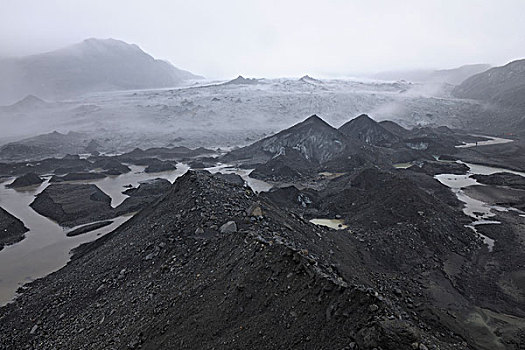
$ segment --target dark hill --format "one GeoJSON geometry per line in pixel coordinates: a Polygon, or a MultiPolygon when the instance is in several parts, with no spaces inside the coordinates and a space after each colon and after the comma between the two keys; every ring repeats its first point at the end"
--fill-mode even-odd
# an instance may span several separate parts
{"type": "Polygon", "coordinates": [[[293,126],[274,135],[256,142],[250,145],[231,152],[224,157],[224,161],[238,161],[242,160],[254,163],[263,163],[282,153],[284,149],[289,148],[297,150],[304,158],[310,162],[319,163],[324,163],[333,159],[341,155],[346,151],[348,146],[344,135],[317,116],[313,115],[305,120],[293,126]]]}
{"type": "Polygon", "coordinates": [[[29,186],[37,185],[41,184],[44,180],[40,178],[37,174],[33,173],[28,173],[26,174],[21,176],[17,178],[11,183],[6,186],[12,188],[17,188],[29,186]]]}
{"type": "Polygon", "coordinates": [[[13,244],[20,241],[24,238],[24,233],[28,231],[23,222],[18,219],[2,208],[0,206],[0,250],[2,250],[4,246],[8,245],[13,244]]]}
{"type": "Polygon", "coordinates": [[[366,114],[362,114],[341,126],[338,130],[351,139],[358,139],[368,144],[378,146],[390,146],[400,141],[399,137],[398,137],[391,132],[384,128],[377,122],[372,119],[366,114]]]}
{"type": "Polygon", "coordinates": [[[99,349],[103,348],[130,349],[276,348],[351,349],[410,349],[416,343],[435,345],[442,349],[453,349],[452,343],[460,341],[445,328],[412,317],[403,311],[397,298],[378,294],[376,290],[358,282],[370,279],[349,236],[312,225],[295,216],[287,214],[258,198],[244,187],[224,182],[205,173],[189,172],[175,182],[169,194],[151,208],[144,210],[114,232],[78,250],[73,260],[66,267],[44,279],[33,282],[15,302],[0,310],[0,342],[9,349],[24,348],[99,349]],[[263,214],[253,221],[246,212],[256,204],[263,214]],[[438,329],[447,333],[442,338],[438,329]]]}

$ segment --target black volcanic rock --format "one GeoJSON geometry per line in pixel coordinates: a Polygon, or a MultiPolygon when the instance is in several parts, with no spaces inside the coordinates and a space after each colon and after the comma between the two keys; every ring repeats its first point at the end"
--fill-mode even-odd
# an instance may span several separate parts
{"type": "Polygon", "coordinates": [[[123,203],[116,208],[118,215],[134,212],[142,209],[154,202],[170,191],[171,184],[168,180],[160,178],[156,178],[140,182],[138,188],[131,188],[122,192],[130,197],[126,198],[123,203]]]}
{"type": "Polygon", "coordinates": [[[69,173],[63,176],[58,176],[54,175],[49,181],[51,183],[56,182],[73,181],[94,180],[105,178],[107,175],[101,173],[97,173],[92,172],[88,173],[69,173]]]}
{"type": "Polygon", "coordinates": [[[150,173],[168,171],[175,170],[176,166],[170,161],[166,161],[156,160],[154,161],[153,161],[148,165],[144,171],[147,173],[150,173]]]}
{"type": "Polygon", "coordinates": [[[50,185],[40,193],[36,197],[34,201],[29,205],[37,212],[56,221],[62,226],[71,227],[95,221],[104,220],[115,216],[114,210],[111,206],[111,198],[95,185],[91,184],[67,184],[55,183],[50,185]]]}
{"type": "Polygon", "coordinates": [[[131,158],[127,159],[127,162],[131,164],[143,166],[147,166],[157,164],[160,160],[157,158],[140,158],[136,159],[134,158],[131,158]]]}
{"type": "Polygon", "coordinates": [[[437,161],[424,161],[412,166],[409,170],[415,171],[422,172],[432,176],[439,174],[452,174],[463,175],[467,173],[470,169],[468,166],[462,163],[451,162],[437,161]]]}
{"type": "Polygon", "coordinates": [[[389,172],[370,167],[355,175],[345,175],[332,180],[325,190],[319,192],[316,201],[321,212],[328,216],[340,215],[346,219],[346,223],[366,241],[375,242],[371,251],[386,267],[404,270],[409,270],[424,256],[446,256],[451,250],[460,254],[467,254],[477,244],[472,232],[464,227],[466,218],[460,212],[461,205],[451,207],[447,202],[449,197],[441,197],[440,190],[442,186],[437,180],[432,179],[432,183],[428,188],[416,185],[418,180],[412,180],[410,175],[394,171],[389,172]]]}
{"type": "Polygon", "coordinates": [[[94,168],[99,168],[103,169],[105,174],[110,175],[118,175],[132,171],[129,167],[123,164],[114,158],[106,158],[104,157],[92,163],[94,168]]]}
{"type": "Polygon", "coordinates": [[[293,126],[274,135],[256,142],[251,145],[232,151],[223,157],[225,161],[235,161],[248,160],[252,163],[263,163],[280,154],[285,149],[296,149],[306,159],[311,162],[324,163],[341,155],[345,152],[347,145],[344,135],[317,116],[313,115],[305,120],[293,126]]]}
{"type": "Polygon", "coordinates": [[[140,348],[144,349],[184,347],[190,349],[223,348],[273,348],[341,349],[346,347],[364,349],[410,349],[414,343],[434,345],[444,350],[454,349],[464,338],[454,336],[458,328],[451,329],[444,313],[426,303],[418,304],[417,319],[403,300],[427,300],[416,293],[428,293],[409,279],[370,272],[375,265],[367,260],[369,255],[351,235],[318,227],[259,198],[245,188],[224,182],[206,173],[189,172],[176,181],[168,194],[153,206],[142,211],[118,229],[96,241],[80,247],[69,264],[45,278],[33,282],[12,304],[0,309],[0,342],[9,349],[20,349],[24,347],[49,349],[57,347],[63,349],[140,348]],[[246,216],[246,209],[259,205],[263,215],[255,219],[246,216]],[[220,233],[218,228],[229,222],[238,229],[220,233]],[[386,283],[382,289],[370,285],[380,279],[386,283]]]}
{"type": "Polygon", "coordinates": [[[475,174],[470,176],[475,179],[480,183],[488,185],[504,186],[509,187],[515,189],[525,190],[525,178],[522,176],[510,173],[495,173],[493,174],[487,175],[475,174]]]}
{"type": "Polygon", "coordinates": [[[144,150],[137,148],[129,152],[123,154],[118,157],[121,161],[128,162],[134,164],[134,161],[141,159],[151,158],[155,158],[163,160],[180,160],[186,158],[190,158],[199,156],[207,154],[212,154],[216,153],[215,151],[201,147],[195,149],[191,149],[183,146],[179,146],[175,147],[163,147],[151,148],[144,150]]]}
{"type": "Polygon", "coordinates": [[[20,241],[24,238],[24,233],[28,231],[28,230],[21,221],[2,208],[0,206],[0,250],[7,245],[13,244],[20,241]]]}
{"type": "Polygon", "coordinates": [[[15,179],[12,183],[7,185],[7,187],[14,188],[26,187],[29,186],[40,185],[44,180],[40,178],[37,174],[33,173],[28,173],[15,179]]]}
{"type": "Polygon", "coordinates": [[[341,126],[338,130],[349,138],[358,139],[370,145],[389,147],[399,142],[399,138],[391,132],[384,128],[377,122],[372,119],[366,114],[362,114],[341,126]]]}
{"type": "Polygon", "coordinates": [[[123,192],[125,194],[130,196],[141,197],[154,196],[164,194],[168,192],[171,187],[171,183],[167,180],[162,178],[156,178],[140,182],[138,188],[130,188],[123,192]]]}
{"type": "Polygon", "coordinates": [[[267,162],[258,166],[250,173],[250,177],[265,180],[274,180],[287,181],[296,180],[307,174],[311,174],[316,167],[316,164],[313,164],[298,151],[292,148],[284,148],[280,154],[267,162]]]}
{"type": "Polygon", "coordinates": [[[201,161],[197,160],[196,160],[188,163],[189,167],[193,169],[203,169],[207,167],[209,167],[201,161]]]}
{"type": "Polygon", "coordinates": [[[301,191],[292,185],[291,186],[287,186],[275,188],[275,187],[266,192],[262,192],[260,195],[261,197],[266,198],[280,207],[287,208],[295,208],[297,207],[305,209],[311,207],[316,207],[317,205],[318,193],[315,191],[306,189],[301,191]]]}
{"type": "Polygon", "coordinates": [[[213,176],[222,180],[229,183],[237,185],[242,186],[246,183],[245,182],[243,178],[237,174],[228,173],[224,173],[218,172],[213,175],[213,176]]]}

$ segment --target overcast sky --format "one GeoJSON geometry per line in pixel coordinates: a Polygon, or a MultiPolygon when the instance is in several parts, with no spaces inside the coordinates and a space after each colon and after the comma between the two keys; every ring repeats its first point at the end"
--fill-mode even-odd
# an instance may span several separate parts
{"type": "Polygon", "coordinates": [[[418,68],[447,68],[469,63],[502,64],[514,59],[525,57],[525,0],[311,0],[202,0],[143,0],[0,0],[0,56],[23,55],[56,49],[91,37],[120,39],[137,45],[155,57],[168,60],[177,66],[211,78],[228,78],[239,74],[258,77],[299,76],[307,73],[316,76],[342,76],[365,72],[418,68]]]}

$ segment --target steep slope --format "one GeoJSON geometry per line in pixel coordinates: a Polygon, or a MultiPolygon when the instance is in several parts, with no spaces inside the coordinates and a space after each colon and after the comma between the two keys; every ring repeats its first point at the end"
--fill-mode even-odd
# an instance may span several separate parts
{"type": "Polygon", "coordinates": [[[111,197],[99,189],[96,185],[90,184],[69,184],[53,183],[47,187],[40,193],[36,197],[30,205],[35,211],[44,216],[51,218],[63,226],[70,227],[95,221],[103,220],[111,218],[115,216],[111,203],[111,197]]]}
{"type": "Polygon", "coordinates": [[[181,84],[184,80],[199,78],[191,73],[178,69],[167,62],[155,59],[143,51],[136,45],[131,45],[121,41],[112,39],[88,39],[80,43],[51,52],[18,58],[5,59],[0,61],[0,74],[3,78],[0,82],[0,103],[7,103],[17,101],[30,93],[48,99],[58,99],[96,91],[118,90],[169,87],[181,84]]]}
{"type": "Polygon", "coordinates": [[[18,219],[2,208],[0,206],[0,250],[2,250],[4,246],[15,243],[21,241],[24,237],[24,233],[28,231],[24,224],[18,219]]]}
{"type": "Polygon", "coordinates": [[[391,133],[395,135],[400,138],[402,138],[406,137],[410,135],[410,130],[406,129],[400,125],[392,121],[386,120],[379,122],[379,125],[391,133]]]}
{"type": "Polygon", "coordinates": [[[360,283],[366,279],[375,280],[361,262],[353,237],[315,226],[294,215],[288,214],[259,199],[247,188],[218,180],[207,173],[190,172],[177,180],[162,201],[143,211],[112,233],[78,250],[75,258],[66,267],[44,279],[33,282],[14,303],[0,309],[0,342],[9,349],[33,348],[90,349],[148,349],[169,348],[192,349],[217,348],[243,348],[384,349],[425,349],[434,345],[441,349],[456,349],[461,341],[445,327],[424,322],[424,315],[413,317],[405,311],[387,289],[383,294],[360,283]],[[341,260],[335,265],[334,254],[341,260]]]}
{"type": "Polygon", "coordinates": [[[345,136],[336,129],[332,127],[316,115],[312,116],[301,122],[272,136],[265,138],[250,145],[231,152],[224,157],[224,161],[232,161],[247,160],[253,163],[263,163],[280,154],[284,149],[289,148],[297,150],[307,161],[321,164],[336,158],[348,150],[349,145],[345,136]]]}
{"type": "Polygon", "coordinates": [[[390,146],[400,141],[399,137],[398,137],[383,127],[377,122],[372,119],[366,114],[362,114],[341,126],[338,130],[343,134],[352,139],[358,139],[368,144],[378,146],[390,146]]]}
{"type": "Polygon", "coordinates": [[[482,73],[473,76],[466,80],[460,85],[453,90],[453,95],[460,98],[476,99],[496,103],[505,107],[509,107],[522,109],[525,108],[525,59],[511,62],[504,66],[492,68],[482,73]]]}

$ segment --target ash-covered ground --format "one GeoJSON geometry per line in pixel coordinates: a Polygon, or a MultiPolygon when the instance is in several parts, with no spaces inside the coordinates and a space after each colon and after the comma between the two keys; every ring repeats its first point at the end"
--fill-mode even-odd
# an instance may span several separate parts
{"type": "MultiPolygon", "coordinates": [[[[83,244],[73,250],[73,259],[58,260],[42,277],[20,287],[16,298],[0,309],[0,342],[5,349],[83,349],[232,348],[379,349],[520,349],[525,339],[523,225],[523,178],[518,159],[509,155],[521,147],[520,140],[478,135],[444,126],[405,128],[392,121],[378,122],[363,114],[335,127],[315,114],[286,129],[231,151],[175,146],[132,150],[121,154],[108,154],[105,146],[92,139],[77,155],[1,163],[2,194],[21,201],[19,205],[8,203],[11,213],[4,212],[15,225],[0,259],[16,259],[12,252],[25,252],[28,265],[11,265],[24,271],[49,247],[45,245],[28,255],[40,235],[54,239],[62,254],[69,252],[71,239],[83,244]],[[477,159],[480,165],[461,161],[477,159]],[[498,157],[506,149],[509,157],[498,157]],[[313,223],[329,223],[330,228],[313,223]],[[46,218],[57,221],[50,226],[46,218]]],[[[53,134],[51,140],[64,140],[64,135],[53,134]]]]}

